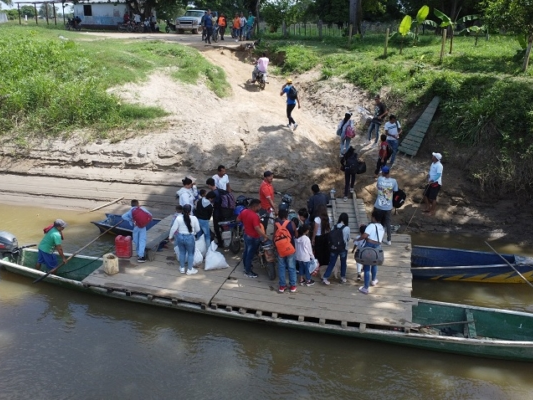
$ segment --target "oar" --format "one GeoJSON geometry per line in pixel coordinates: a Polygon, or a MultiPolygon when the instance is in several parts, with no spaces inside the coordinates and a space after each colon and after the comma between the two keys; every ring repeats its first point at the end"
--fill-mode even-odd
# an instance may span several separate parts
{"type": "Polygon", "coordinates": [[[485,241],[485,244],[496,254],[504,261],[521,277],[529,286],[533,287],[533,284],[526,279],[511,263],[509,263],[507,259],[506,259],[493,248],[489,243],[485,241]]]}
{"type": "Polygon", "coordinates": [[[113,229],[114,228],[118,226],[123,220],[121,219],[119,222],[107,230],[102,233],[90,242],[78,250],[74,253],[65,261],[61,263],[61,264],[49,271],[44,275],[33,281],[33,283],[37,283],[43,280],[51,274],[52,274],[61,267],[67,263],[74,257],[87,247],[92,244],[102,236],[113,229]]]}

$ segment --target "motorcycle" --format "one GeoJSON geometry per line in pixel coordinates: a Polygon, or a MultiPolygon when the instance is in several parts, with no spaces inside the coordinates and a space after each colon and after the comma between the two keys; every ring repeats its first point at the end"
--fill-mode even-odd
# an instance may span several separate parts
{"type": "Polygon", "coordinates": [[[170,31],[176,31],[176,25],[171,23],[170,20],[167,19],[165,20],[166,24],[165,31],[166,33],[170,33],[170,31]]]}
{"type": "Polygon", "coordinates": [[[258,83],[259,87],[260,90],[264,90],[266,86],[267,83],[266,74],[260,71],[256,74],[256,82],[258,83]]]}
{"type": "Polygon", "coordinates": [[[65,28],[68,30],[74,29],[73,30],[81,31],[81,19],[78,17],[74,17],[76,18],[67,18],[67,23],[65,24],[65,28]]]}

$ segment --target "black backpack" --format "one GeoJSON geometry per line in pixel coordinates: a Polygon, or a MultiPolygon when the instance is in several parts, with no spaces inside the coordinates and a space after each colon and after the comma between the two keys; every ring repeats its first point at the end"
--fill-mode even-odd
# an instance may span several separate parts
{"type": "Polygon", "coordinates": [[[335,252],[339,252],[346,249],[346,245],[344,241],[343,228],[345,227],[339,228],[336,226],[331,232],[330,230],[329,237],[330,251],[335,252]]]}
{"type": "Polygon", "coordinates": [[[293,86],[291,85],[287,94],[288,98],[291,100],[296,100],[298,97],[298,93],[297,89],[293,86]]]}
{"type": "Polygon", "coordinates": [[[362,160],[357,162],[357,168],[356,173],[359,174],[365,173],[367,169],[366,162],[362,160]]]}
{"type": "Polygon", "coordinates": [[[345,170],[349,172],[350,173],[358,173],[358,158],[356,153],[353,153],[346,161],[345,166],[345,170]]]}
{"type": "Polygon", "coordinates": [[[393,207],[396,208],[400,208],[404,205],[406,198],[406,194],[403,190],[399,189],[398,190],[398,191],[393,192],[393,207]]]}

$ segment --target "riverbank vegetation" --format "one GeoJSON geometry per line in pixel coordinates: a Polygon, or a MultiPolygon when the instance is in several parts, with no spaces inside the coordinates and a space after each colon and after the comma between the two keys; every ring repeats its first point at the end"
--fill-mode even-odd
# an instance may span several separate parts
{"type": "Polygon", "coordinates": [[[106,91],[111,87],[144,80],[153,70],[167,68],[175,79],[194,85],[201,80],[219,97],[229,94],[229,85],[222,69],[211,64],[194,49],[173,43],[114,40],[88,40],[80,34],[41,27],[0,26],[0,69],[2,73],[0,84],[0,133],[12,132],[21,139],[35,134],[39,136],[56,136],[77,128],[91,128],[101,137],[118,128],[132,127],[145,128],[152,119],[167,115],[160,107],[148,107],[136,104],[123,104],[117,96],[106,91]]]}
{"type": "MultiPolygon", "coordinates": [[[[420,35],[417,45],[408,42],[400,55],[400,37],[393,39],[389,42],[388,56],[384,56],[385,35],[375,34],[356,39],[349,45],[347,38],[306,39],[295,37],[288,39],[274,33],[266,38],[266,49],[278,63],[279,72],[288,75],[300,73],[317,68],[323,80],[337,77],[373,93],[386,93],[386,104],[403,120],[420,110],[435,96],[441,96],[441,105],[432,129],[435,134],[453,141],[455,150],[461,149],[460,159],[465,162],[470,177],[478,182],[482,189],[498,194],[506,192],[533,193],[533,185],[530,177],[533,172],[533,69],[522,74],[523,51],[516,37],[494,35],[488,40],[471,37],[460,36],[454,39],[454,52],[440,62],[441,38],[432,34],[420,35]]],[[[449,161],[457,159],[458,154],[447,154],[449,161]]]]}

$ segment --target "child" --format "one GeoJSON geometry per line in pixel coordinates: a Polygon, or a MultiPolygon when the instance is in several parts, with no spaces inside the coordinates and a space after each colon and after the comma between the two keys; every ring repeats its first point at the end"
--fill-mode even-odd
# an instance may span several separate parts
{"type": "Polygon", "coordinates": [[[385,166],[390,156],[389,148],[389,144],[387,142],[387,136],[385,135],[381,135],[380,137],[381,141],[379,147],[378,157],[377,164],[375,172],[375,178],[377,178],[380,171],[383,166],[385,166]]]}
{"type": "MultiPolygon", "coordinates": [[[[359,230],[360,234],[354,241],[354,250],[363,248],[365,244],[365,240],[361,240],[361,235],[365,232],[367,225],[363,224],[364,225],[361,225],[359,230]]],[[[356,263],[357,269],[357,281],[361,281],[362,277],[361,279],[362,264],[356,263]]]]}
{"type": "Polygon", "coordinates": [[[298,238],[295,239],[296,251],[296,261],[299,268],[300,281],[300,285],[313,286],[314,282],[311,278],[309,270],[311,263],[315,262],[310,239],[308,235],[310,229],[310,225],[304,224],[298,230],[298,238]]]}

